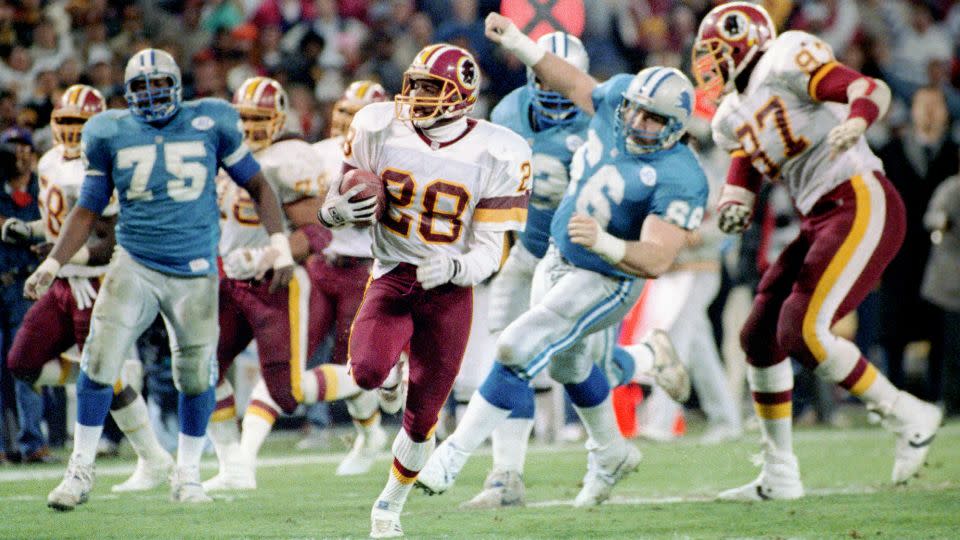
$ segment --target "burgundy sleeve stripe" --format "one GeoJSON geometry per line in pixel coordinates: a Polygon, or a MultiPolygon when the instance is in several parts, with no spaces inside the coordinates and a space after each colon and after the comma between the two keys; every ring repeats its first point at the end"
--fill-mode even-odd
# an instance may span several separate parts
{"type": "Polygon", "coordinates": [[[503,209],[526,208],[529,200],[529,192],[522,195],[512,196],[495,197],[483,199],[477,204],[477,209],[503,209]]]}

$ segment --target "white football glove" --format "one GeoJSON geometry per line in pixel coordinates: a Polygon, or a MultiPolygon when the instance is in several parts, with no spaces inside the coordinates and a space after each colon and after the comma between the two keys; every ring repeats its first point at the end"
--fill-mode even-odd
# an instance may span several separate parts
{"type": "Polygon", "coordinates": [[[73,296],[77,305],[80,310],[85,310],[93,307],[97,295],[97,291],[93,286],[89,278],[75,277],[68,277],[67,279],[73,296]]]}
{"type": "Polygon", "coordinates": [[[32,222],[27,222],[20,219],[11,217],[6,219],[0,228],[0,240],[6,243],[15,244],[27,243],[32,241],[43,234],[42,227],[38,232],[34,224],[38,223],[42,225],[42,221],[32,222]]]}
{"type": "Polygon", "coordinates": [[[275,270],[282,268],[294,266],[295,262],[292,256],[289,240],[286,234],[280,233],[275,233],[270,236],[271,247],[277,254],[272,263],[272,268],[275,270]]]}
{"type": "Polygon", "coordinates": [[[240,280],[257,279],[262,279],[266,272],[272,268],[279,254],[271,245],[257,248],[238,248],[229,253],[223,260],[224,271],[228,278],[240,280]]]}
{"type": "Polygon", "coordinates": [[[318,219],[329,228],[337,228],[347,224],[369,224],[373,223],[377,205],[377,197],[370,197],[354,202],[349,201],[353,197],[365,189],[363,185],[359,184],[349,189],[346,193],[340,194],[331,190],[328,195],[318,213],[318,219]]]}
{"type": "Polygon", "coordinates": [[[719,229],[726,234],[738,234],[747,229],[751,221],[756,195],[748,189],[726,183],[722,188],[717,207],[719,229]]]}
{"type": "Polygon", "coordinates": [[[855,117],[846,120],[832,129],[828,134],[827,141],[831,149],[831,158],[841,154],[853,146],[864,134],[868,126],[866,121],[863,118],[855,117]]]}
{"type": "Polygon", "coordinates": [[[27,279],[24,286],[24,296],[29,299],[37,300],[41,297],[48,291],[61,267],[60,263],[53,258],[47,257],[39,266],[27,279]]]}
{"type": "Polygon", "coordinates": [[[542,59],[546,51],[542,49],[530,38],[520,31],[510,19],[497,13],[490,13],[485,20],[485,36],[513,54],[526,65],[532,67],[542,59]]]}
{"type": "Polygon", "coordinates": [[[417,279],[424,290],[429,290],[449,282],[455,277],[460,270],[460,262],[455,258],[443,255],[439,255],[430,258],[424,261],[417,269],[417,279]]]}

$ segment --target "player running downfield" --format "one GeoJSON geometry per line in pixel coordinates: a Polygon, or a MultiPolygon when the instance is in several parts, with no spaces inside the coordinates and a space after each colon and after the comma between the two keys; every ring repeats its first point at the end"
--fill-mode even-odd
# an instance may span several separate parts
{"type": "MultiPolygon", "coordinates": [[[[117,200],[112,200],[93,224],[93,230],[86,242],[58,273],[48,292],[31,307],[14,339],[7,361],[11,373],[38,388],[42,386],[62,386],[75,380],[77,370],[60,356],[75,345],[83,350],[89,329],[93,305],[115,245],[114,231],[118,209],[117,200]]],[[[107,108],[99,91],[87,85],[73,85],[66,89],[52,113],[51,124],[55,145],[41,157],[37,166],[40,183],[39,205],[42,218],[37,222],[23,223],[11,218],[4,223],[5,239],[19,227],[20,235],[56,243],[67,215],[77,202],[84,178],[84,168],[80,155],[81,130],[88,119],[107,108]]],[[[117,381],[109,411],[138,456],[137,468],[129,479],[111,488],[116,492],[149,490],[166,482],[174,461],[161,446],[149,422],[146,404],[140,394],[130,385],[117,381]]],[[[140,362],[127,354],[125,361],[140,362]]]]}
{"type": "Polygon", "coordinates": [[[177,463],[171,478],[171,497],[173,501],[196,503],[211,501],[200,485],[199,467],[207,424],[215,403],[218,281],[216,260],[219,229],[215,182],[216,171],[222,166],[254,199],[258,214],[269,234],[274,286],[285,286],[293,274],[293,262],[277,199],[243,140],[238,113],[225,101],[213,99],[183,102],[180,69],[170,55],[163,50],[143,49],[130,58],[124,73],[127,110],[108,110],[89,119],[82,130],[82,150],[86,173],[77,205],[70,212],[52,251],[25,283],[25,295],[37,299],[47,291],[59,271],[87,241],[95,223],[117,190],[120,210],[117,226],[117,245],[95,304],[77,383],[77,418],[74,447],[63,481],[48,495],[48,507],[68,511],[87,500],[93,485],[96,448],[113,395],[112,385],[134,340],[161,314],[170,334],[174,383],[180,392],[178,408],[180,424],[177,463]]]}
{"type": "Polygon", "coordinates": [[[940,409],[894,387],[851,342],[832,333],[831,325],[858,306],[876,283],[903,241],[905,216],[902,200],[883,172],[883,166],[862,137],[866,128],[885,113],[892,99],[887,85],[836,62],[831,47],[814,35],[792,30],[778,36],[768,13],[761,6],[745,2],[734,2],[715,7],[701,22],[693,52],[693,64],[698,83],[707,93],[725,94],[712,121],[714,142],[733,156],[718,205],[719,227],[726,233],[741,233],[749,223],[757,193],[764,179],[783,181],[802,217],[799,237],[789,244],[763,276],[740,339],[748,361],[748,379],[763,435],[763,470],[755,482],[719,494],[721,499],[742,500],[795,499],[804,493],[792,440],[792,401],[793,373],[788,356],[863,400],[897,437],[892,476],[894,483],[905,482],[920,470],[943,416],[940,409]]]}
{"type": "Polygon", "coordinates": [[[642,288],[635,276],[656,277],[668,269],[687,240],[688,231],[699,226],[707,193],[706,178],[693,153],[680,141],[693,108],[693,87],[683,74],[671,68],[649,68],[634,76],[621,74],[601,85],[580,69],[537,46],[508,19],[494,12],[486,19],[486,35],[531,67],[542,83],[558,91],[592,117],[585,144],[574,155],[570,171],[571,182],[551,222],[551,243],[533,278],[543,289],[534,292],[530,308],[507,326],[498,339],[496,362],[487,380],[471,401],[462,423],[463,433],[473,437],[472,446],[485,438],[519,405],[528,381],[548,366],[552,377],[563,384],[589,434],[588,468],[581,491],[573,503],[578,506],[596,505],[607,499],[614,484],[638,466],[641,453],[620,435],[614,419],[607,376],[583,350],[589,346],[589,336],[617,324],[637,299],[642,288]]]}
{"type": "MultiPolygon", "coordinates": [[[[387,380],[403,348],[409,343],[409,385],[402,427],[393,444],[394,459],[390,475],[371,512],[371,537],[401,537],[400,512],[419,472],[433,448],[436,422],[459,370],[469,334],[473,312],[472,287],[489,277],[500,266],[505,231],[520,229],[526,218],[531,153],[525,141],[510,130],[465,116],[474,108],[479,92],[480,70],[471,54],[459,47],[436,43],[420,51],[404,75],[403,90],[394,103],[370,104],[355,116],[345,144],[345,166],[375,173],[385,182],[390,204],[380,221],[373,225],[373,253],[375,260],[372,277],[352,327],[348,355],[354,378],[363,388],[376,389],[387,380]]],[[[328,193],[320,218],[331,227],[370,222],[373,214],[366,199],[352,203],[353,189],[341,195],[335,184],[328,193]]]]}

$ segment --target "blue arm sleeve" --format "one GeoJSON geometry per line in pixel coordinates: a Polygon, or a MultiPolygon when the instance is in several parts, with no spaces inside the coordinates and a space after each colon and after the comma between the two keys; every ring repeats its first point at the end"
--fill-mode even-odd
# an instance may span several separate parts
{"type": "Polygon", "coordinates": [[[99,215],[103,213],[110,201],[114,188],[113,183],[108,175],[92,175],[88,174],[85,178],[81,188],[81,192],[78,200],[77,205],[89,210],[99,215]]]}
{"type": "Polygon", "coordinates": [[[114,190],[114,184],[111,176],[112,170],[112,154],[109,143],[109,138],[112,134],[109,129],[115,125],[100,114],[87,122],[82,131],[81,153],[86,173],[77,204],[98,214],[102,214],[109,202],[114,190]]]}
{"type": "Polygon", "coordinates": [[[595,113],[600,111],[605,102],[609,102],[614,109],[618,108],[622,98],[621,93],[625,90],[634,76],[627,74],[618,74],[593,89],[592,96],[593,105],[595,113]]]}
{"type": "Polygon", "coordinates": [[[679,163],[666,168],[664,172],[669,171],[657,183],[650,210],[650,214],[658,215],[666,221],[682,228],[690,230],[695,229],[699,226],[704,214],[709,189],[705,175],[698,164],[687,164],[679,163]]]}
{"type": "Polygon", "coordinates": [[[225,102],[218,101],[215,104],[218,140],[218,161],[223,168],[238,185],[245,186],[254,175],[260,171],[260,166],[243,141],[243,134],[239,115],[235,109],[225,102]]]}

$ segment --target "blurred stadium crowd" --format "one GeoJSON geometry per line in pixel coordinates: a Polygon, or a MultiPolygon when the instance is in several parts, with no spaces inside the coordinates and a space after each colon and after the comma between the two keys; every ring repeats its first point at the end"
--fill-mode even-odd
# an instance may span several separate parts
{"type": "MultiPolygon", "coordinates": [[[[501,7],[499,0],[169,0],[150,1],[60,0],[0,1],[0,142],[13,144],[33,156],[8,160],[1,197],[17,203],[18,180],[33,174],[36,158],[52,146],[49,117],[64,88],[80,82],[99,88],[112,107],[125,107],[122,84],[123,65],[134,52],[150,45],[170,51],[183,69],[185,98],[218,97],[227,99],[246,78],[263,74],[281,81],[290,96],[289,129],[311,142],[327,137],[331,107],[352,80],[378,79],[391,95],[399,91],[403,72],[418,50],[431,42],[449,42],[472,50],[484,71],[482,102],[475,112],[482,117],[509,91],[526,83],[525,67],[497,50],[483,35],[483,16],[501,7]]],[[[878,291],[861,307],[856,321],[845,321],[848,331],[898,385],[913,389],[919,397],[944,403],[948,414],[960,415],[960,307],[960,232],[949,216],[960,208],[957,133],[960,105],[960,2],[949,0],[772,0],[764,2],[781,29],[801,29],[817,34],[833,47],[838,60],[867,75],[884,79],[894,92],[895,104],[887,118],[867,134],[906,202],[909,226],[903,249],[888,270],[878,291]]],[[[592,74],[599,79],[657,64],[677,67],[689,73],[689,53],[699,19],[715,4],[709,0],[587,0],[583,41],[591,57],[592,74]]],[[[724,286],[712,316],[722,342],[722,315],[730,292],[755,286],[765,263],[790,239],[794,209],[780,205],[774,189],[767,219],[738,245],[729,240],[722,247],[724,286]]],[[[28,302],[19,297],[29,266],[10,247],[0,247],[0,278],[3,288],[0,322],[4,355],[28,302]]],[[[810,377],[806,394],[812,407],[796,407],[797,412],[827,422],[841,422],[831,404],[839,397],[810,377]]],[[[46,460],[45,441],[8,429],[9,452],[26,460],[46,460]]],[[[710,164],[709,107],[700,107],[701,122],[691,130],[710,164]]],[[[38,407],[15,393],[10,374],[3,374],[6,409],[38,407]]],[[[742,371],[732,369],[731,346],[723,348],[735,395],[743,393],[742,371]]],[[[721,183],[724,165],[709,171],[721,183]]],[[[30,422],[21,410],[19,422],[30,422]]]]}

